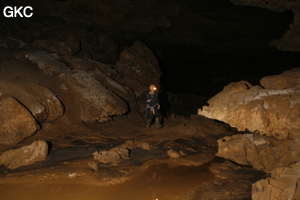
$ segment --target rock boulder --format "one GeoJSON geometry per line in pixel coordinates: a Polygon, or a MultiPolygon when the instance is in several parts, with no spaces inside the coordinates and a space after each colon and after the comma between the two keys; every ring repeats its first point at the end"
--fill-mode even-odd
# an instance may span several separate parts
{"type": "MultiPolygon", "coordinates": [[[[121,53],[120,57],[115,66],[116,71],[120,73],[123,77],[127,77],[130,79],[136,80],[140,84],[144,85],[144,91],[148,89],[149,85],[152,84],[159,85],[160,77],[162,73],[161,73],[157,59],[153,53],[143,42],[139,41],[135,41],[133,45],[124,49],[121,53]]],[[[137,90],[141,90],[141,87],[137,84],[133,84],[135,83],[128,80],[124,80],[131,84],[132,89],[137,90]],[[135,89],[134,85],[138,85],[135,89]]]]}
{"type": "Polygon", "coordinates": [[[294,69],[286,71],[279,75],[269,76],[265,77],[260,80],[260,84],[266,89],[283,90],[289,88],[300,88],[300,68],[294,68],[294,69]]]}
{"type": "Polygon", "coordinates": [[[245,165],[250,165],[259,170],[269,173],[276,168],[284,166],[288,166],[293,163],[300,161],[300,156],[299,139],[292,140],[292,139],[282,141],[267,136],[263,136],[256,134],[248,133],[250,134],[240,134],[232,136],[227,136],[223,138],[218,140],[218,151],[216,155],[233,161],[240,164],[245,165]]]}
{"type": "Polygon", "coordinates": [[[18,149],[15,149],[6,151],[0,155],[0,165],[5,165],[8,169],[12,169],[12,170],[20,167],[32,164],[36,162],[45,160],[47,158],[48,150],[48,144],[44,141],[37,141],[35,142],[34,142],[30,145],[22,147],[18,149]]]}
{"type": "Polygon", "coordinates": [[[264,179],[258,181],[252,185],[252,200],[258,200],[265,199],[263,200],[280,199],[299,199],[300,197],[300,190],[299,186],[300,180],[299,182],[300,176],[300,163],[298,162],[296,163],[286,167],[281,167],[274,170],[273,170],[270,178],[264,179]]]}
{"type": "Polygon", "coordinates": [[[51,75],[57,75],[61,73],[71,71],[71,69],[67,66],[61,62],[60,63],[57,59],[46,52],[44,51],[38,51],[34,52],[29,52],[24,54],[25,58],[36,64],[41,71],[46,74],[51,75]]]}
{"type": "Polygon", "coordinates": [[[33,135],[39,129],[39,125],[35,119],[27,109],[15,99],[11,97],[5,97],[0,103],[0,144],[13,144],[18,143],[28,137],[33,135]]]}
{"type": "Polygon", "coordinates": [[[66,103],[69,107],[66,107],[72,112],[74,117],[78,116],[81,121],[86,122],[102,122],[109,121],[111,116],[116,115],[121,115],[127,112],[128,110],[126,103],[119,97],[111,91],[109,90],[92,76],[86,72],[73,70],[71,73],[61,74],[59,77],[62,83],[60,88],[65,95],[62,97],[66,103]]]}
{"type": "Polygon", "coordinates": [[[3,95],[12,96],[16,98],[20,103],[26,107],[38,122],[48,121],[52,121],[63,115],[64,111],[64,107],[54,92],[47,88],[30,81],[26,81],[22,80],[15,81],[9,80],[4,77],[1,77],[0,82],[0,93],[3,95]]]}
{"type": "Polygon", "coordinates": [[[198,109],[198,114],[214,119],[226,122],[233,127],[237,127],[239,131],[243,131],[247,130],[253,132],[258,132],[262,134],[273,136],[279,139],[293,138],[297,137],[300,130],[300,120],[299,116],[300,112],[300,89],[297,77],[299,76],[300,70],[292,70],[292,72],[285,72],[280,76],[283,77],[289,74],[296,79],[281,78],[279,79],[286,80],[284,84],[279,80],[278,76],[265,78],[261,81],[265,87],[272,85],[272,89],[265,89],[260,86],[254,86],[247,81],[243,81],[232,83],[224,87],[223,91],[222,91],[208,101],[209,106],[204,106],[202,110],[198,109]]]}

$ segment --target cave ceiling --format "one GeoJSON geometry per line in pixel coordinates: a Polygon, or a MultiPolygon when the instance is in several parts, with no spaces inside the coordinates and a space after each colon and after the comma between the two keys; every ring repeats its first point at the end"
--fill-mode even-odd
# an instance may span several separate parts
{"type": "Polygon", "coordinates": [[[43,1],[37,0],[17,0],[7,1],[3,0],[1,4],[1,11],[6,5],[15,6],[28,5],[32,6],[34,15],[30,18],[6,18],[1,15],[0,22],[0,36],[3,40],[7,37],[17,38],[27,43],[37,40],[56,40],[60,41],[79,40],[84,44],[95,45],[100,34],[104,34],[117,43],[120,51],[125,47],[130,45],[136,40],[140,40],[146,43],[155,53],[160,63],[164,75],[162,81],[173,91],[192,93],[202,93],[211,95],[210,90],[200,85],[214,84],[219,91],[227,82],[245,80],[257,82],[262,76],[280,73],[287,69],[300,66],[298,60],[300,48],[296,41],[298,30],[298,15],[296,11],[299,6],[296,1],[287,1],[275,0],[271,1],[229,0],[125,0],[47,0],[43,1]],[[187,89],[186,84],[192,85],[187,89]],[[180,83],[175,86],[174,82],[180,83]]]}

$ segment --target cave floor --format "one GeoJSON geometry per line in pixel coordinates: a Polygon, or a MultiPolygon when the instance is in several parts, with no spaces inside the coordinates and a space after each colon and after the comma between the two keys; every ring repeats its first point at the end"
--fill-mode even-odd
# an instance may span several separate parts
{"type": "MultiPolygon", "coordinates": [[[[188,118],[177,116],[171,116],[164,119],[162,128],[158,129],[153,126],[149,128],[145,128],[145,121],[139,112],[133,110],[126,115],[114,117],[112,121],[102,124],[84,124],[79,121],[74,120],[74,116],[66,110],[65,114],[54,121],[42,123],[41,129],[34,135],[17,144],[0,146],[0,152],[28,145],[37,140],[44,140],[48,142],[49,148],[48,158],[44,161],[12,170],[0,165],[0,200],[7,200],[21,199],[26,200],[66,199],[79,200],[83,199],[96,200],[172,200],[176,199],[187,200],[195,200],[199,199],[208,200],[242,200],[251,199],[251,190],[252,184],[266,175],[248,166],[240,166],[229,161],[214,156],[217,151],[217,145],[215,132],[221,133],[218,137],[223,137],[222,132],[231,135],[237,132],[230,132],[227,125],[219,124],[211,120],[202,118],[195,122],[188,118]],[[105,165],[98,167],[97,171],[93,170],[88,163],[94,160],[92,152],[111,149],[122,144],[129,140],[133,141],[138,144],[147,143],[152,147],[148,149],[136,148],[130,150],[130,159],[115,166],[105,165]],[[183,153],[180,158],[170,159],[167,153],[168,149],[175,149],[183,153]]],[[[51,89],[58,87],[49,76],[44,76],[35,68],[27,62],[17,61],[7,50],[0,53],[0,76],[13,81],[21,81],[25,85],[27,80],[33,80],[38,83],[42,83],[51,89]]]]}
{"type": "Polygon", "coordinates": [[[22,199],[26,200],[43,199],[82,200],[80,199],[131,200],[169,200],[179,199],[183,200],[210,199],[240,199],[244,200],[251,199],[251,184],[266,175],[246,166],[239,166],[223,159],[210,156],[215,153],[216,149],[203,145],[198,146],[197,152],[189,153],[189,147],[195,148],[195,142],[189,132],[185,128],[189,120],[183,118],[170,120],[166,120],[163,128],[158,129],[154,127],[145,128],[143,123],[132,123],[130,116],[126,119],[117,117],[113,122],[98,126],[75,125],[67,126],[68,120],[63,118],[54,124],[46,124],[43,131],[24,141],[24,144],[40,139],[51,141],[51,150],[46,161],[41,162],[14,170],[1,169],[0,178],[0,199],[5,200],[22,199]],[[93,160],[92,152],[112,148],[132,139],[136,141],[158,145],[148,150],[137,148],[131,150],[130,155],[132,159],[117,166],[103,166],[94,171],[87,164],[93,160]],[[169,143],[169,147],[186,149],[187,155],[177,159],[170,159],[166,154],[166,141],[177,141],[169,143]],[[59,128],[66,127],[62,136],[54,130],[59,128]]]}

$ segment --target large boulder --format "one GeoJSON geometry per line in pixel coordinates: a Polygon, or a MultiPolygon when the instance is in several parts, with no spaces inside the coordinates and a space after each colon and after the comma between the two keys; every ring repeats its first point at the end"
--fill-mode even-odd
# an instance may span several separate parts
{"type": "Polygon", "coordinates": [[[108,89],[110,90],[119,96],[124,99],[128,102],[132,102],[135,100],[135,96],[130,88],[126,86],[124,86],[110,77],[105,74],[100,68],[96,68],[95,70],[88,72],[95,78],[108,89]]]}
{"type": "Polygon", "coordinates": [[[260,80],[260,84],[266,89],[283,90],[289,88],[300,88],[300,68],[294,68],[294,69],[286,71],[279,75],[269,76],[265,77],[260,80]]]}
{"type": "Polygon", "coordinates": [[[13,144],[18,143],[28,137],[33,135],[39,129],[39,125],[35,119],[27,109],[15,99],[11,97],[5,97],[0,103],[0,144],[13,144]]]}
{"type": "Polygon", "coordinates": [[[262,136],[258,134],[240,134],[232,136],[227,136],[223,138],[218,140],[218,151],[216,155],[233,161],[240,164],[245,165],[250,165],[259,170],[269,173],[273,170],[279,167],[286,166],[296,162],[300,162],[300,154],[299,139],[282,141],[266,136],[262,136]]]}
{"type": "Polygon", "coordinates": [[[5,165],[8,169],[12,169],[12,170],[20,167],[32,164],[36,162],[45,160],[47,158],[48,152],[48,145],[46,141],[36,141],[31,144],[27,146],[22,147],[18,149],[14,149],[3,152],[0,156],[0,165],[5,165]]]}
{"type": "Polygon", "coordinates": [[[44,51],[36,51],[34,52],[28,52],[24,54],[24,57],[37,65],[40,70],[44,73],[50,75],[58,75],[61,73],[65,73],[71,71],[71,70],[68,66],[63,63],[58,61],[57,58],[56,58],[44,51]]]}
{"type": "Polygon", "coordinates": [[[71,68],[75,70],[88,72],[88,73],[96,79],[108,89],[115,93],[119,96],[126,100],[127,102],[131,102],[135,100],[135,96],[131,90],[127,87],[118,82],[124,78],[119,74],[109,65],[104,64],[96,61],[88,60],[80,58],[69,56],[64,56],[64,60],[68,63],[71,68]]]}
{"type": "MultiPolygon", "coordinates": [[[[265,135],[273,136],[280,139],[293,138],[298,137],[300,129],[300,120],[299,116],[300,112],[300,89],[298,81],[285,81],[284,85],[278,79],[278,75],[274,78],[270,77],[261,80],[265,86],[271,86],[278,89],[265,89],[260,86],[254,86],[246,81],[242,81],[226,85],[223,90],[208,101],[209,106],[204,106],[202,110],[198,109],[198,114],[206,117],[223,121],[229,124],[233,127],[237,127],[239,131],[243,131],[247,130],[253,132],[258,132],[265,135]],[[271,84],[271,80],[274,80],[271,84]]],[[[298,77],[300,73],[300,70],[293,70],[292,77],[298,77]]],[[[279,76],[285,77],[288,72],[286,72],[279,76]]],[[[291,80],[288,78],[280,78],[283,80],[291,80]]]]}
{"type": "Polygon", "coordinates": [[[300,199],[300,186],[299,188],[300,180],[300,163],[298,162],[286,167],[279,167],[272,171],[270,178],[264,179],[258,181],[252,185],[252,200],[265,200],[280,199],[284,200],[291,199],[300,199]]]}
{"type": "Polygon", "coordinates": [[[19,79],[16,81],[9,80],[4,77],[1,77],[0,82],[0,92],[2,95],[6,95],[15,97],[18,101],[28,109],[35,119],[39,122],[48,121],[52,121],[63,115],[64,112],[64,108],[61,101],[58,98],[51,90],[36,83],[19,79]]]}
{"type": "Polygon", "coordinates": [[[120,73],[123,77],[127,77],[129,80],[125,79],[124,81],[128,82],[134,90],[143,91],[147,90],[150,84],[159,85],[160,77],[162,73],[161,73],[157,59],[153,53],[143,42],[139,41],[135,41],[133,45],[124,49],[121,53],[119,60],[115,65],[116,71],[120,73]],[[132,79],[138,82],[137,83],[131,82],[132,79]],[[141,87],[140,84],[143,86],[145,87],[141,87]]]}
{"type": "Polygon", "coordinates": [[[116,115],[122,115],[128,111],[127,104],[119,97],[111,91],[109,90],[92,76],[86,72],[82,71],[77,71],[75,70],[70,73],[62,74],[59,77],[62,83],[60,87],[61,91],[64,95],[63,98],[67,108],[72,113],[74,117],[78,116],[80,120],[84,122],[102,122],[109,121],[111,116],[116,115]]]}

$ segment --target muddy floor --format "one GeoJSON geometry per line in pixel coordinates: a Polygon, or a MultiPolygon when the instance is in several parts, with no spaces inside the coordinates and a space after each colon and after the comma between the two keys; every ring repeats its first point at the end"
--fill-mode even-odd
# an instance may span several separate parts
{"type": "Polygon", "coordinates": [[[213,180],[213,175],[204,167],[187,167],[183,166],[171,167],[166,163],[150,164],[145,171],[135,174],[129,174],[125,177],[119,179],[118,175],[113,179],[109,176],[110,182],[103,181],[104,174],[108,173],[106,168],[103,171],[95,172],[89,169],[86,164],[86,160],[75,161],[61,164],[61,165],[45,169],[41,169],[28,172],[22,172],[11,174],[1,178],[1,182],[0,193],[1,199],[62,199],[60,200],[73,199],[77,200],[86,199],[102,199],[113,200],[122,199],[127,200],[131,199],[138,200],[144,199],[147,200],[164,199],[169,200],[182,198],[183,193],[189,193],[194,188],[199,186],[204,182],[213,180]]]}
{"type": "MultiPolygon", "coordinates": [[[[43,199],[80,200],[85,199],[94,200],[172,200],[177,199],[181,200],[214,199],[219,200],[223,199],[242,200],[251,199],[251,184],[267,175],[246,166],[239,166],[229,161],[213,156],[217,150],[215,146],[208,145],[203,142],[202,137],[193,120],[184,118],[176,118],[165,120],[164,127],[159,129],[153,127],[145,128],[142,120],[136,124],[132,124],[132,119],[116,119],[112,122],[101,126],[65,126],[69,123],[66,118],[54,124],[47,124],[44,128],[45,132],[38,134],[23,142],[25,144],[40,139],[45,139],[52,145],[47,160],[29,166],[25,166],[12,171],[2,166],[0,176],[0,200],[26,200],[43,199]],[[129,140],[141,142],[146,142],[151,145],[151,149],[131,148],[130,158],[116,166],[105,164],[99,166],[97,172],[87,164],[94,160],[92,153],[100,150],[113,148],[129,140]],[[179,158],[170,158],[167,153],[168,149],[176,149],[185,153],[179,158]],[[68,127],[63,135],[55,134],[58,127],[68,127]]],[[[209,123],[219,126],[216,122],[205,121],[204,125],[209,131],[209,123]]]]}

